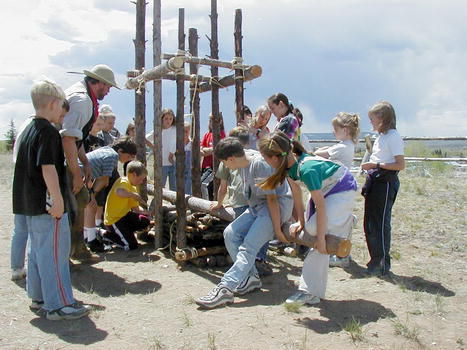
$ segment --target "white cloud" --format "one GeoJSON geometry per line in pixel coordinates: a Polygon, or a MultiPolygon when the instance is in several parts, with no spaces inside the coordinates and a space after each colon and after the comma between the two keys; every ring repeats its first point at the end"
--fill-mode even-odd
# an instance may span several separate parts
{"type": "MultiPolygon", "coordinates": [[[[390,0],[375,1],[369,0],[279,0],[266,2],[257,0],[218,1],[220,57],[229,61],[233,56],[233,26],[235,9],[243,8],[244,57],[247,63],[261,64],[264,76],[246,86],[245,100],[252,110],[264,102],[267,97],[278,91],[286,93],[303,112],[305,119],[304,130],[314,132],[330,130],[330,120],[335,113],[342,110],[361,113],[363,130],[370,130],[365,111],[377,100],[386,99],[393,103],[397,111],[399,128],[404,135],[467,135],[467,124],[461,122],[467,110],[465,106],[467,66],[467,28],[464,24],[467,5],[466,1],[418,0],[408,1],[390,0]]],[[[4,134],[10,118],[17,120],[27,117],[30,86],[33,80],[46,75],[66,87],[79,79],[66,71],[80,71],[97,63],[108,63],[115,71],[121,84],[125,79],[125,72],[134,66],[135,5],[126,0],[83,0],[75,2],[55,0],[45,0],[36,2],[4,1],[0,15],[0,37],[3,49],[0,54],[0,136],[4,134]]],[[[210,35],[210,1],[162,1],[162,30],[163,52],[174,52],[177,47],[178,7],[185,7],[185,28],[196,27],[198,31],[200,56],[209,55],[209,47],[205,35],[210,35]]],[[[114,91],[106,100],[122,118],[117,124],[124,128],[133,114],[133,91],[114,91]]],[[[226,118],[226,128],[233,125],[234,88],[221,93],[221,107],[226,118]]],[[[152,66],[152,2],[146,9],[147,68],[152,66]]],[[[175,107],[175,85],[168,81],[164,86],[164,106],[175,107]]],[[[202,117],[206,121],[210,100],[210,94],[202,94],[202,117]]],[[[152,100],[147,93],[148,119],[151,120],[152,100]]]]}

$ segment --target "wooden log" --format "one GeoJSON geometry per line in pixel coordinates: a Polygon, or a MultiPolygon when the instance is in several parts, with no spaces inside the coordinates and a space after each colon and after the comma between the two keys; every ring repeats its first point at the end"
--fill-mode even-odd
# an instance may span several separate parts
{"type": "MultiPolygon", "coordinates": [[[[214,84],[211,89],[212,126],[213,144],[214,149],[220,140],[222,116],[219,107],[219,85],[214,84]]],[[[212,59],[218,59],[218,23],[217,0],[211,0],[211,12],[210,16],[211,22],[210,53],[212,59]]],[[[219,69],[215,66],[211,66],[211,77],[214,79],[218,79],[219,69]]],[[[218,179],[214,178],[213,185],[214,199],[216,199],[219,185],[218,179]]],[[[213,172],[216,173],[219,165],[219,160],[215,157],[213,152],[212,156],[213,158],[213,172]]]]}
{"type": "MultiPolygon", "coordinates": [[[[207,200],[189,195],[185,195],[185,200],[187,207],[194,211],[198,211],[208,213],[221,219],[229,222],[235,220],[235,213],[233,208],[229,207],[220,209],[215,211],[211,211],[210,208],[211,202],[207,200]]],[[[175,203],[176,199],[176,193],[167,189],[163,189],[163,198],[171,203],[175,203]]]]}
{"type": "MultiPolygon", "coordinates": [[[[154,172],[154,182],[156,190],[153,193],[154,211],[153,211],[155,222],[154,230],[155,232],[155,249],[162,248],[163,226],[162,186],[162,162],[161,147],[154,148],[154,162],[153,166],[154,172]]],[[[160,145],[162,141],[162,128],[160,115],[162,108],[162,84],[160,80],[154,80],[153,85],[153,126],[154,134],[152,142],[156,145],[160,145]]],[[[156,67],[161,64],[161,0],[154,0],[153,11],[153,66],[156,67]]]]}
{"type": "MultiPolygon", "coordinates": [[[[186,220],[185,183],[185,172],[184,127],[184,102],[185,98],[184,93],[184,81],[180,75],[177,79],[177,101],[176,124],[176,184],[177,194],[176,198],[177,218],[177,247],[181,249],[186,247],[186,236],[185,232],[186,220]]],[[[184,15],[184,9],[180,7],[179,12],[178,41],[178,48],[181,52],[185,50],[184,15]]]]}
{"type": "Polygon", "coordinates": [[[198,75],[194,73],[190,73],[190,75],[185,74],[181,75],[177,75],[173,73],[170,73],[166,74],[161,77],[162,79],[176,81],[177,77],[181,76],[184,81],[189,81],[189,82],[194,84],[195,81],[198,81],[198,85],[203,82],[210,82],[212,78],[201,75],[198,75]]]}
{"type": "MultiPolygon", "coordinates": [[[[325,235],[326,245],[326,249],[329,254],[333,254],[339,257],[345,257],[349,255],[351,248],[351,244],[350,240],[346,239],[333,235],[328,234],[325,235]]],[[[290,234],[289,227],[290,229],[290,223],[286,223],[282,226],[282,230],[286,237],[289,241],[312,248],[313,248],[316,241],[316,236],[312,236],[304,230],[299,233],[295,239],[290,234]]]]}
{"type": "MultiPolygon", "coordinates": [[[[193,55],[190,51],[190,54],[192,54],[192,57],[189,57],[185,56],[183,60],[187,63],[199,65],[203,65],[214,66],[221,68],[233,69],[236,65],[234,61],[224,61],[217,59],[197,57],[194,57],[193,55]]],[[[177,57],[177,55],[164,53],[163,55],[162,53],[162,59],[169,60],[174,57],[177,57]]],[[[245,69],[248,65],[242,65],[245,69]]]]}
{"type": "MultiPolygon", "coordinates": [[[[200,166],[201,162],[200,147],[200,140],[201,136],[200,131],[200,101],[198,88],[193,81],[190,85],[190,112],[192,115],[192,194],[197,197],[202,197],[201,186],[201,171],[200,166]]],[[[198,55],[198,41],[199,37],[195,28],[189,28],[189,51],[191,55],[196,56],[198,55]]],[[[198,65],[194,63],[190,63],[190,74],[197,74],[198,70],[198,65]]]]}
{"type": "MultiPolygon", "coordinates": [[[[243,119],[244,115],[243,111],[244,103],[244,92],[243,69],[235,69],[235,89],[236,111],[236,119],[238,125],[243,119]]],[[[234,36],[235,55],[237,59],[242,57],[242,13],[241,9],[236,9],[235,13],[234,36]]]]}
{"type": "Polygon", "coordinates": [[[184,61],[183,56],[177,56],[172,58],[149,70],[146,70],[136,77],[128,79],[125,85],[126,89],[137,89],[141,87],[145,82],[154,80],[159,79],[164,75],[172,71],[175,71],[183,67],[184,61]]]}
{"type": "Polygon", "coordinates": [[[194,258],[210,255],[221,254],[225,254],[227,249],[223,246],[216,246],[218,247],[213,247],[193,248],[187,247],[183,249],[177,250],[175,253],[175,259],[178,261],[185,261],[190,260],[194,258]]]}
{"type": "MultiPolygon", "coordinates": [[[[135,126],[136,134],[135,139],[137,146],[137,152],[136,159],[146,165],[146,153],[145,136],[146,132],[145,103],[145,99],[144,86],[142,86],[140,94],[135,92],[135,126]]],[[[145,64],[145,22],[146,4],[145,0],[138,0],[135,2],[136,6],[136,34],[134,42],[135,48],[135,70],[141,70],[145,64]]],[[[140,186],[139,189],[140,194],[143,199],[147,200],[147,195],[146,186],[140,186]]]]}
{"type": "MultiPolygon", "coordinates": [[[[217,82],[211,83],[201,83],[199,89],[200,93],[210,91],[213,86],[217,86],[221,88],[229,87],[234,85],[236,80],[235,78],[235,74],[230,75],[220,78],[217,82]]],[[[257,78],[261,76],[262,72],[261,66],[257,65],[253,65],[242,72],[244,77],[243,81],[249,81],[257,78]]]]}

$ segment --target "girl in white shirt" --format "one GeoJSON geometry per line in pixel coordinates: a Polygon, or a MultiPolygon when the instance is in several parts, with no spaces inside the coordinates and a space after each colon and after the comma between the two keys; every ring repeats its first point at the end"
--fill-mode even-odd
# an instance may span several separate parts
{"type": "Polygon", "coordinates": [[[362,164],[361,168],[367,172],[367,179],[362,191],[365,198],[364,229],[368,248],[370,255],[370,260],[367,264],[367,272],[371,275],[386,275],[390,269],[391,217],[392,207],[395,201],[400,184],[397,173],[405,168],[404,149],[404,143],[396,128],[396,115],[393,107],[389,102],[381,101],[373,106],[368,113],[372,126],[379,134],[374,143],[370,161],[362,164]]]}

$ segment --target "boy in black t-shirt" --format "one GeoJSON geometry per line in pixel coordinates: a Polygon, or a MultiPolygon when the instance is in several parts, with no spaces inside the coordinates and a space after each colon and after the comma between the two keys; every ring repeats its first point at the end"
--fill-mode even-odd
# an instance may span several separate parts
{"type": "Polygon", "coordinates": [[[32,299],[31,310],[38,311],[42,308],[46,313],[47,320],[77,319],[90,313],[87,307],[77,304],[73,297],[68,260],[70,248],[70,232],[67,215],[65,211],[63,196],[65,188],[65,179],[64,156],[59,133],[51,123],[59,122],[65,97],[63,90],[57,85],[48,81],[41,81],[32,86],[31,97],[36,113],[31,123],[25,128],[19,144],[13,183],[13,214],[25,215],[30,239],[30,250],[28,254],[28,263],[27,286],[28,296],[32,299]]]}

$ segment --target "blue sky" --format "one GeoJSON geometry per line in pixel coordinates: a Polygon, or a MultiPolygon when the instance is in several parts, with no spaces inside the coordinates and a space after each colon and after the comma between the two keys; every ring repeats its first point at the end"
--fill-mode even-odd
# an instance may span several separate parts
{"type": "MultiPolygon", "coordinates": [[[[370,130],[366,112],[371,105],[384,98],[395,106],[400,134],[411,136],[467,136],[466,108],[467,86],[467,27],[465,21],[467,2],[459,0],[320,0],[247,0],[225,1],[218,0],[220,56],[225,61],[233,58],[234,10],[240,7],[243,11],[243,46],[245,63],[262,65],[264,76],[245,85],[245,101],[253,111],[275,92],[284,92],[304,113],[304,132],[330,132],[330,120],[339,111],[357,112],[362,116],[362,130],[370,130]]],[[[87,69],[101,62],[113,67],[121,86],[125,81],[126,71],[134,68],[135,6],[127,0],[82,0],[78,2],[52,0],[32,1],[3,1],[0,16],[0,32],[2,47],[0,54],[0,138],[5,134],[10,118],[18,125],[33,112],[29,97],[29,89],[34,80],[48,77],[66,88],[81,78],[66,72],[87,69]]],[[[210,55],[206,35],[210,35],[210,0],[188,1],[162,1],[162,52],[175,52],[177,47],[177,20],[179,6],[185,8],[185,28],[196,27],[200,37],[199,48],[200,56],[210,55]]],[[[110,104],[117,115],[117,126],[123,131],[134,114],[134,92],[112,90],[103,103],[110,104]]],[[[220,92],[221,104],[227,130],[234,126],[234,87],[220,92]]],[[[146,34],[147,44],[146,67],[152,68],[152,1],[147,8],[146,34]]],[[[175,108],[175,82],[163,82],[163,107],[175,108]]],[[[202,133],[206,130],[211,98],[208,92],[201,95],[202,133]]],[[[147,92],[147,130],[152,128],[152,83],[147,92]]],[[[189,113],[189,98],[186,98],[185,113],[189,113]]],[[[201,74],[209,75],[208,69],[200,69],[201,74]]],[[[221,70],[223,76],[231,73],[227,70],[221,70]]]]}

